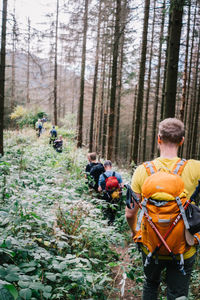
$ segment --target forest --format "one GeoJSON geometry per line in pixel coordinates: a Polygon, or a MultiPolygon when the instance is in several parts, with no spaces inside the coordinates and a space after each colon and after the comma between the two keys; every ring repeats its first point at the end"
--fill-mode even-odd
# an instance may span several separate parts
{"type": "MultiPolygon", "coordinates": [[[[1,32],[0,87],[0,204],[0,300],[47,299],[141,299],[144,276],[136,245],[132,244],[131,233],[125,217],[126,189],[122,190],[122,202],[113,226],[108,226],[103,211],[110,205],[98,197],[97,193],[91,192],[85,179],[85,169],[88,152],[96,152],[99,161],[111,160],[115,169],[121,174],[124,183],[130,183],[135,170],[142,162],[155,159],[159,154],[157,145],[158,125],[163,119],[176,117],[185,124],[185,141],[178,152],[180,158],[200,160],[200,67],[200,0],[38,0],[33,3],[27,0],[2,0],[0,4],[1,32]],[[63,153],[57,153],[49,143],[49,132],[53,125],[63,138],[63,153]],[[36,135],[35,126],[37,119],[46,119],[41,136],[36,135]]],[[[199,256],[197,256],[190,287],[189,300],[198,300],[200,296],[199,283],[199,256]]],[[[161,282],[160,299],[166,299],[166,286],[161,282]]]]}

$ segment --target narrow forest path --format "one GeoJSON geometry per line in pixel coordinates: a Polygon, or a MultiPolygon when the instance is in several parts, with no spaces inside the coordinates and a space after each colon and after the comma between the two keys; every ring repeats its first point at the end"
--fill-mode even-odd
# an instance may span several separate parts
{"type": "Polygon", "coordinates": [[[116,252],[120,255],[119,258],[120,264],[117,266],[113,268],[112,272],[113,282],[113,286],[114,292],[113,292],[109,295],[109,299],[118,300],[116,299],[133,300],[137,300],[141,299],[141,293],[136,294],[138,295],[133,294],[134,289],[135,291],[136,282],[130,279],[126,276],[126,272],[128,272],[128,268],[131,264],[131,260],[130,256],[128,252],[129,248],[129,244],[124,247],[115,247],[116,252]]]}

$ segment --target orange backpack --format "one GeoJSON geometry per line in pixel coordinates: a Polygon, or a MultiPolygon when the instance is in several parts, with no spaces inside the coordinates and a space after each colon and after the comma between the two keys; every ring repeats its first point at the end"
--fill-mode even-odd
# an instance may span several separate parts
{"type": "MultiPolygon", "coordinates": [[[[180,213],[181,212],[182,217],[176,225],[165,241],[174,254],[183,254],[191,247],[187,245],[185,237],[185,228],[190,228],[185,215],[185,211],[183,207],[187,200],[184,188],[184,183],[180,176],[187,162],[186,160],[179,160],[175,165],[172,171],[164,168],[157,170],[153,162],[147,162],[143,164],[149,176],[145,181],[142,187],[142,209],[139,217],[137,230],[139,230],[134,238],[135,242],[144,244],[143,245],[148,249],[149,253],[154,253],[155,250],[160,241],[157,235],[150,225],[146,218],[144,216],[144,212],[148,213],[152,221],[162,236],[166,234],[172,224],[180,213]]],[[[162,244],[157,253],[160,255],[169,255],[169,253],[165,247],[162,244]]]]}

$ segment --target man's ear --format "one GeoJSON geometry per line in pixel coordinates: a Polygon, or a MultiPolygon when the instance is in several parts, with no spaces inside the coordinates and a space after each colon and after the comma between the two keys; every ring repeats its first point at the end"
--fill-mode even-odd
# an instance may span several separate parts
{"type": "Polygon", "coordinates": [[[158,139],[157,140],[158,144],[161,144],[161,139],[160,135],[158,135],[158,139]]]}
{"type": "Polygon", "coordinates": [[[182,137],[182,139],[180,143],[177,145],[181,146],[182,145],[184,141],[184,137],[182,137]]]}

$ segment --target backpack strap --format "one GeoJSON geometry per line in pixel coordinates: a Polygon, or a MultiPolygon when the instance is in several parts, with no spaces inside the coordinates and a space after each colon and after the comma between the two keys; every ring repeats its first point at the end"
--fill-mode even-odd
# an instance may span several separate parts
{"type": "Polygon", "coordinates": [[[139,230],[141,227],[142,218],[143,218],[145,211],[147,214],[147,209],[146,207],[148,200],[149,199],[145,198],[144,199],[141,203],[142,208],[139,216],[137,225],[136,230],[136,231],[140,231],[139,230]]]}
{"type": "Polygon", "coordinates": [[[180,176],[182,173],[184,169],[184,168],[188,161],[184,159],[179,159],[177,163],[175,165],[172,171],[173,174],[176,174],[180,176]]]}
{"type": "Polygon", "coordinates": [[[188,229],[190,228],[187,218],[185,212],[184,208],[181,201],[179,197],[176,197],[176,200],[177,204],[179,207],[182,217],[182,218],[184,222],[185,228],[188,229]]]}
{"type": "Polygon", "coordinates": [[[148,162],[144,162],[143,164],[147,172],[148,176],[149,176],[157,172],[157,170],[154,163],[152,162],[154,161],[146,161],[148,162]]]}
{"type": "Polygon", "coordinates": [[[115,176],[115,170],[112,175],[113,176],[115,176]]]}
{"type": "Polygon", "coordinates": [[[195,234],[194,236],[197,240],[199,245],[200,245],[200,241],[199,236],[195,234]]]}
{"type": "Polygon", "coordinates": [[[102,174],[105,180],[108,178],[105,174],[104,172],[103,174],[102,174]]]}

